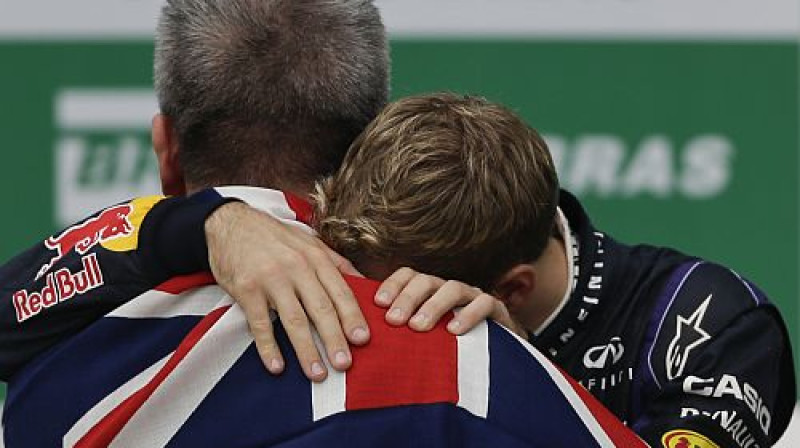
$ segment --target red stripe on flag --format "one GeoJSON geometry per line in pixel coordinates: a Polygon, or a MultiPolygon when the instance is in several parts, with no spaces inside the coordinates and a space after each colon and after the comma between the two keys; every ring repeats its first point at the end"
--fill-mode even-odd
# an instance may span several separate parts
{"type": "Polygon", "coordinates": [[[310,225],[313,217],[313,208],[309,202],[285,191],[284,195],[289,206],[295,214],[297,218],[297,220],[305,224],[310,225]]]}
{"type": "Polygon", "coordinates": [[[176,277],[170,279],[154,288],[155,290],[177,295],[182,293],[190,289],[202,286],[216,284],[216,281],[210,272],[202,272],[194,274],[176,277]]]}
{"type": "Polygon", "coordinates": [[[358,300],[372,332],[370,341],[365,347],[352,347],[353,365],[347,372],[345,409],[349,410],[364,409],[411,404],[419,404],[443,402],[458,403],[458,355],[457,338],[445,330],[445,324],[452,318],[452,314],[446,315],[432,331],[425,333],[417,333],[407,327],[392,327],[384,321],[385,310],[372,303],[379,284],[374,281],[352,277],[346,277],[358,300]]]}
{"type": "Polygon", "coordinates": [[[635,448],[640,447],[647,448],[648,445],[639,438],[631,429],[626,426],[589,392],[566,373],[559,368],[559,370],[579,396],[604,431],[615,445],[613,446],[635,448]]]}
{"type": "Polygon", "coordinates": [[[222,316],[231,306],[217,309],[210,313],[193,328],[180,344],[168,361],[148,383],[125,400],[102,419],[75,444],[75,448],[100,447],[105,447],[109,445],[127,423],[159,386],[179,364],[206,333],[222,316]]]}

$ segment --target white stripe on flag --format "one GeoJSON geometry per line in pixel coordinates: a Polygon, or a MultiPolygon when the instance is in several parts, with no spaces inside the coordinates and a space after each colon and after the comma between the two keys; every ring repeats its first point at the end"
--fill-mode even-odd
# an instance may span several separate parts
{"type": "MultiPolygon", "coordinates": [[[[311,382],[312,388],[312,401],[313,421],[317,421],[332,415],[345,411],[346,389],[346,372],[340,372],[334,369],[328,360],[326,356],[322,356],[328,370],[328,375],[326,380],[320,383],[311,382]]],[[[320,353],[326,353],[316,330],[312,330],[314,341],[320,353]]]]}
{"type": "Polygon", "coordinates": [[[459,399],[458,405],[479,417],[486,418],[488,413],[490,361],[488,342],[488,324],[484,322],[472,330],[463,335],[457,337],[458,351],[458,377],[459,399]]]}
{"type": "MultiPolygon", "coordinates": [[[[208,394],[241,356],[253,340],[249,332],[243,311],[237,306],[232,306],[208,331],[134,415],[110,445],[113,447],[154,446],[165,446],[208,394]]],[[[225,303],[232,304],[233,300],[226,296],[225,303]]]]}
{"type": "Polygon", "coordinates": [[[219,303],[225,296],[225,292],[219,287],[215,285],[210,285],[188,291],[179,295],[171,294],[163,291],[151,290],[144,293],[109,313],[106,317],[115,317],[136,319],[153,318],[168,318],[184,316],[204,316],[221,306],[227,306],[219,303]]]}
{"type": "Polygon", "coordinates": [[[137,375],[121,386],[98,403],[79,419],[63,438],[63,447],[72,447],[106,416],[111,412],[121,403],[131,395],[146,385],[168,361],[172,354],[171,353],[165,357],[137,375]]]}
{"type": "Polygon", "coordinates": [[[501,327],[518,340],[534,357],[549,375],[573,408],[578,416],[584,423],[592,435],[601,447],[606,447],[615,448],[613,443],[594,416],[563,375],[549,360],[530,344],[511,331],[501,325],[501,327]]]}

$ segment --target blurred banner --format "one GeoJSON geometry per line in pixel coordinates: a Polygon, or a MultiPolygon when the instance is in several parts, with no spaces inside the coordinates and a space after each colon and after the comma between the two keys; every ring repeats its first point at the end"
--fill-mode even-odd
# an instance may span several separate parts
{"type": "MultiPolygon", "coordinates": [[[[730,266],[759,284],[780,307],[796,341],[798,334],[798,53],[800,9],[798,0],[471,0],[378,0],[393,38],[394,96],[437,90],[479,94],[512,106],[546,136],[558,164],[563,185],[583,198],[597,225],[623,241],[670,245],[730,266]]],[[[0,0],[0,135],[4,144],[0,190],[8,192],[0,225],[0,259],[4,260],[58,228],[96,209],[131,196],[159,192],[157,170],[149,142],[149,122],[157,107],[151,87],[152,36],[160,0],[29,0],[25,2],[0,0]]]]}
{"type": "MultiPolygon", "coordinates": [[[[792,39],[797,34],[800,6],[795,0],[502,0],[376,0],[391,34],[454,35],[585,36],[627,36],[638,39],[644,36],[758,38],[771,37],[792,39]]],[[[96,39],[152,37],[162,0],[73,0],[66,2],[55,0],[0,0],[0,36],[40,39],[44,38],[96,39]]]]}

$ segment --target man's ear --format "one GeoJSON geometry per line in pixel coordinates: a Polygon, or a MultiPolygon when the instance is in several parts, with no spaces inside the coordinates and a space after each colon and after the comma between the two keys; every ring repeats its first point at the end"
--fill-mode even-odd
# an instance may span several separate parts
{"type": "Polygon", "coordinates": [[[517,312],[530,305],[530,301],[536,284],[536,272],[531,264],[520,264],[513,267],[501,277],[497,284],[495,292],[498,297],[506,306],[511,314],[517,312]]]}
{"type": "Polygon", "coordinates": [[[162,190],[165,195],[182,195],[186,193],[186,186],[179,158],[179,142],[172,121],[168,116],[161,114],[156,114],[152,121],[152,140],[154,151],[158,161],[162,190]]]}

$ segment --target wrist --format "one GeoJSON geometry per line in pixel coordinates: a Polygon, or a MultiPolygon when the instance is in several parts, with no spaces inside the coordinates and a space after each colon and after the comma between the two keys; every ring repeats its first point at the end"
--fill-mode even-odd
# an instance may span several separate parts
{"type": "Polygon", "coordinates": [[[206,227],[211,216],[221,207],[237,199],[221,197],[214,189],[207,189],[186,197],[174,197],[161,202],[145,220],[141,237],[142,255],[146,269],[156,279],[165,279],[174,276],[209,270],[206,227]]]}

